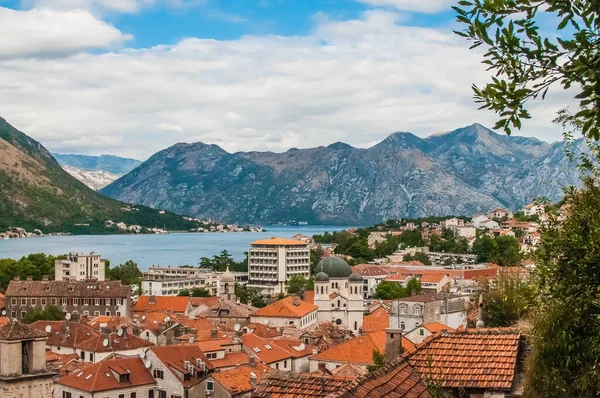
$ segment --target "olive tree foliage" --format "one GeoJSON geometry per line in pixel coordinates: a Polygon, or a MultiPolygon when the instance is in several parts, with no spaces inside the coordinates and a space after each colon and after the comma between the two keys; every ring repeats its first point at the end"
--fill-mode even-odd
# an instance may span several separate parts
{"type": "Polygon", "coordinates": [[[483,87],[473,86],[475,101],[482,104],[481,108],[495,111],[500,117],[494,128],[503,130],[510,135],[512,128],[521,129],[523,119],[530,119],[530,114],[526,107],[528,101],[539,98],[544,99],[549,89],[553,87],[578,91],[575,98],[579,100],[579,112],[568,115],[571,120],[580,123],[582,135],[595,140],[600,140],[600,14],[600,1],[594,0],[462,0],[455,8],[458,22],[465,25],[465,29],[455,32],[473,42],[472,48],[479,47],[486,49],[483,62],[493,74],[490,81],[483,87]],[[542,33],[541,23],[547,26],[549,20],[553,28],[543,30],[553,33],[546,36],[542,33]]]}

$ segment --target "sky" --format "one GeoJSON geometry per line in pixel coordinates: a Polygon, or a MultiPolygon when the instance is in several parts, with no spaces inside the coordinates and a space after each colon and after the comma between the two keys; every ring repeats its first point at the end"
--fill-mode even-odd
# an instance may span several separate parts
{"type": "MultiPolygon", "coordinates": [[[[284,151],[292,147],[307,148],[342,141],[357,147],[369,147],[395,131],[408,131],[423,137],[476,123],[492,127],[497,118],[492,112],[479,111],[472,98],[471,84],[484,84],[489,78],[478,51],[469,50],[469,43],[452,32],[457,26],[448,0],[0,0],[0,116],[22,131],[41,142],[49,150],[60,153],[107,154],[143,159],[176,143],[200,141],[218,145],[230,152],[254,150],[284,151]]],[[[533,117],[518,134],[548,141],[561,140],[561,130],[550,122],[568,100],[563,92],[550,93],[547,99],[530,107],[533,117]]]]}

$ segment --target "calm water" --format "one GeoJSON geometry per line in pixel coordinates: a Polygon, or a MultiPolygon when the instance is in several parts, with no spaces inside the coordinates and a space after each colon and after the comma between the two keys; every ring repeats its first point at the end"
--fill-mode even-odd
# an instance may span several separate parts
{"type": "Polygon", "coordinates": [[[135,261],[141,269],[145,269],[152,265],[170,265],[174,266],[187,265],[197,266],[201,257],[211,257],[225,249],[238,261],[244,258],[244,252],[248,250],[250,243],[255,240],[276,237],[290,238],[297,233],[309,236],[327,231],[331,232],[349,227],[326,226],[289,227],[271,226],[266,228],[268,232],[258,233],[243,232],[235,233],[176,233],[164,235],[128,235],[58,236],[22,239],[0,240],[0,258],[12,258],[16,259],[32,253],[43,253],[55,255],[64,254],[70,252],[88,252],[93,251],[110,260],[112,266],[131,260],[135,261]]]}

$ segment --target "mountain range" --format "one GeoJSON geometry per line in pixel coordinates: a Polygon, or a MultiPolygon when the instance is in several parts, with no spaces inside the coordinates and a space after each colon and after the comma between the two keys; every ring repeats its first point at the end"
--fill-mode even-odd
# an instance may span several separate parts
{"type": "Polygon", "coordinates": [[[98,190],[108,185],[123,175],[129,172],[142,163],[141,161],[135,159],[125,158],[109,155],[92,156],[84,155],[51,153],[54,157],[65,170],[74,177],[94,190],[98,190]]]}
{"type": "MultiPolygon", "coordinates": [[[[516,210],[538,196],[556,200],[562,197],[564,186],[579,184],[576,167],[565,158],[566,143],[560,142],[550,144],[534,138],[499,135],[478,123],[446,133],[423,138],[407,132],[396,132],[371,148],[358,148],[339,142],[323,147],[304,149],[293,148],[283,153],[265,152],[245,152],[229,153],[218,146],[201,143],[180,143],[157,153],[139,166],[99,192],[122,201],[170,210],[178,213],[230,222],[262,224],[296,222],[335,224],[369,224],[392,218],[440,215],[470,215],[500,207],[516,210]]],[[[582,139],[575,143],[580,150],[585,147],[582,139]]]]}
{"type": "Polygon", "coordinates": [[[68,232],[80,234],[95,234],[123,232],[114,227],[107,227],[105,221],[122,222],[128,225],[139,225],[143,227],[165,227],[170,230],[194,229],[198,224],[170,212],[160,212],[145,206],[134,206],[103,196],[92,190],[63,170],[54,157],[40,143],[14,128],[0,117],[0,233],[11,227],[21,227],[31,231],[36,228],[45,233],[52,232],[68,232]]]}

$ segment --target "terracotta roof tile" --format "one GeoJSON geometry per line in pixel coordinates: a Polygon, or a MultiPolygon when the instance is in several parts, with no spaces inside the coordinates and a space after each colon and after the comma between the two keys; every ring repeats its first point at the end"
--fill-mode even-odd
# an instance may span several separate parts
{"type": "Polygon", "coordinates": [[[127,286],[123,286],[120,281],[60,281],[11,281],[6,291],[6,297],[71,297],[76,298],[80,297],[87,298],[129,298],[131,294],[131,289],[127,286]]]}
{"type": "Polygon", "coordinates": [[[335,376],[347,377],[348,378],[355,379],[368,373],[366,369],[351,363],[347,363],[330,371],[335,376]]]}
{"type": "Polygon", "coordinates": [[[10,319],[6,317],[2,316],[0,316],[0,326],[3,326],[9,323],[10,323],[10,319]]]}
{"type": "Polygon", "coordinates": [[[290,239],[280,238],[270,238],[272,239],[258,240],[251,243],[253,245],[267,245],[288,246],[307,246],[307,243],[302,241],[290,239]]]}
{"type": "Polygon", "coordinates": [[[155,335],[160,332],[161,328],[166,329],[166,324],[165,319],[168,317],[175,321],[175,317],[173,314],[163,311],[149,311],[145,312],[139,312],[133,315],[134,323],[135,325],[139,326],[141,330],[148,330],[152,331],[155,335]]]}
{"type": "Polygon", "coordinates": [[[399,359],[387,365],[373,373],[369,373],[356,379],[345,387],[340,389],[333,394],[328,398],[362,398],[366,397],[373,398],[429,398],[427,387],[416,373],[406,361],[399,359]]]}
{"type": "Polygon", "coordinates": [[[224,358],[214,359],[209,359],[210,362],[214,367],[216,369],[228,367],[232,367],[241,365],[245,365],[249,364],[249,356],[245,352],[240,351],[236,352],[232,352],[226,353],[225,354],[224,358]]]}
{"type": "Polygon", "coordinates": [[[38,330],[30,325],[25,324],[20,322],[13,321],[8,323],[0,328],[0,340],[18,340],[29,339],[44,338],[46,337],[46,333],[38,330]]]}
{"type": "Polygon", "coordinates": [[[427,323],[423,325],[428,331],[432,333],[436,333],[443,330],[454,331],[454,329],[440,323],[435,322],[431,323],[427,323]]]}
{"type": "Polygon", "coordinates": [[[248,392],[253,390],[253,387],[250,382],[251,377],[255,376],[257,384],[261,381],[265,375],[274,371],[269,367],[258,363],[254,368],[246,365],[233,369],[213,373],[211,376],[232,395],[248,392]]]}
{"type": "Polygon", "coordinates": [[[155,300],[154,304],[150,302],[151,296],[140,296],[134,307],[134,311],[144,312],[151,311],[171,311],[175,313],[185,313],[190,303],[190,297],[184,296],[155,296],[154,299],[155,300]]]}
{"type": "Polygon", "coordinates": [[[117,333],[110,333],[107,335],[98,335],[75,345],[78,350],[97,353],[102,352],[112,352],[132,350],[144,347],[148,347],[153,345],[153,343],[139,337],[126,333],[119,337],[117,333]],[[108,340],[109,344],[105,347],[104,340],[108,340]]]}
{"type": "Polygon", "coordinates": [[[385,332],[375,332],[362,335],[357,337],[312,356],[311,359],[329,361],[356,363],[366,365],[373,363],[372,354],[374,350],[385,353],[385,332]]]}
{"type": "Polygon", "coordinates": [[[246,334],[242,336],[243,344],[247,351],[256,357],[262,362],[266,364],[269,364],[287,359],[295,357],[292,353],[272,342],[251,334],[246,334]]]}
{"type": "Polygon", "coordinates": [[[352,382],[351,378],[311,374],[301,374],[278,372],[266,374],[263,379],[258,385],[252,396],[258,398],[300,398],[327,397],[343,388],[347,386],[352,382]]]}
{"type": "Polygon", "coordinates": [[[219,300],[216,305],[213,306],[194,315],[198,318],[248,318],[255,308],[247,305],[248,304],[239,304],[235,302],[227,300],[219,300]]]}
{"type": "Polygon", "coordinates": [[[426,274],[422,275],[419,279],[421,282],[432,283],[440,283],[442,280],[446,275],[442,273],[438,273],[434,274],[426,274]]]}
{"type": "Polygon", "coordinates": [[[184,361],[189,361],[191,365],[193,365],[196,372],[201,372],[202,368],[197,364],[196,360],[199,359],[203,362],[208,370],[212,370],[214,367],[206,357],[199,347],[192,345],[170,345],[172,346],[152,347],[150,349],[156,356],[169,370],[177,379],[182,385],[189,387],[198,384],[201,380],[192,377],[187,380],[180,378],[179,373],[185,371],[184,366],[184,361]]]}
{"type": "Polygon", "coordinates": [[[293,339],[279,339],[275,340],[269,340],[270,345],[274,344],[278,346],[291,353],[295,358],[299,358],[314,354],[313,353],[313,346],[305,344],[302,341],[293,339]]]}
{"type": "Polygon", "coordinates": [[[441,387],[454,388],[510,390],[515,376],[519,350],[520,333],[516,330],[506,329],[461,329],[454,331],[444,332],[431,336],[418,346],[416,351],[408,356],[409,362],[422,377],[426,377],[439,383],[441,387]]]}
{"type": "Polygon", "coordinates": [[[198,346],[204,353],[216,351],[220,351],[225,350],[225,346],[233,344],[232,338],[221,339],[204,341],[194,343],[194,345],[198,346]]]}
{"type": "Polygon", "coordinates": [[[31,324],[32,327],[48,336],[46,345],[68,347],[76,347],[77,345],[96,337],[100,335],[98,331],[82,323],[69,321],[37,321],[31,324]],[[48,325],[50,328],[50,332],[45,331],[48,325]]]}
{"type": "Polygon", "coordinates": [[[274,337],[281,336],[281,333],[276,328],[265,325],[261,323],[251,323],[245,326],[249,332],[260,337],[265,338],[270,338],[274,337]]]}
{"type": "Polygon", "coordinates": [[[382,307],[379,307],[369,315],[365,316],[364,315],[362,328],[364,333],[378,332],[383,331],[389,327],[389,311],[382,307]]]}
{"type": "Polygon", "coordinates": [[[155,384],[155,380],[150,373],[145,367],[143,361],[138,357],[127,358],[102,361],[83,370],[78,372],[74,372],[67,376],[61,378],[56,383],[80,390],[90,392],[97,392],[115,390],[145,385],[155,384]],[[127,375],[127,381],[119,381],[120,375],[127,375]]]}
{"type": "Polygon", "coordinates": [[[219,297],[215,296],[213,297],[190,297],[190,301],[193,307],[197,307],[203,305],[207,307],[211,307],[215,305],[219,302],[219,297]]]}
{"type": "Polygon", "coordinates": [[[294,305],[294,297],[287,297],[283,299],[271,304],[252,313],[252,316],[263,317],[276,317],[299,318],[307,315],[312,312],[317,310],[318,306],[299,300],[299,305],[294,305]]]}

